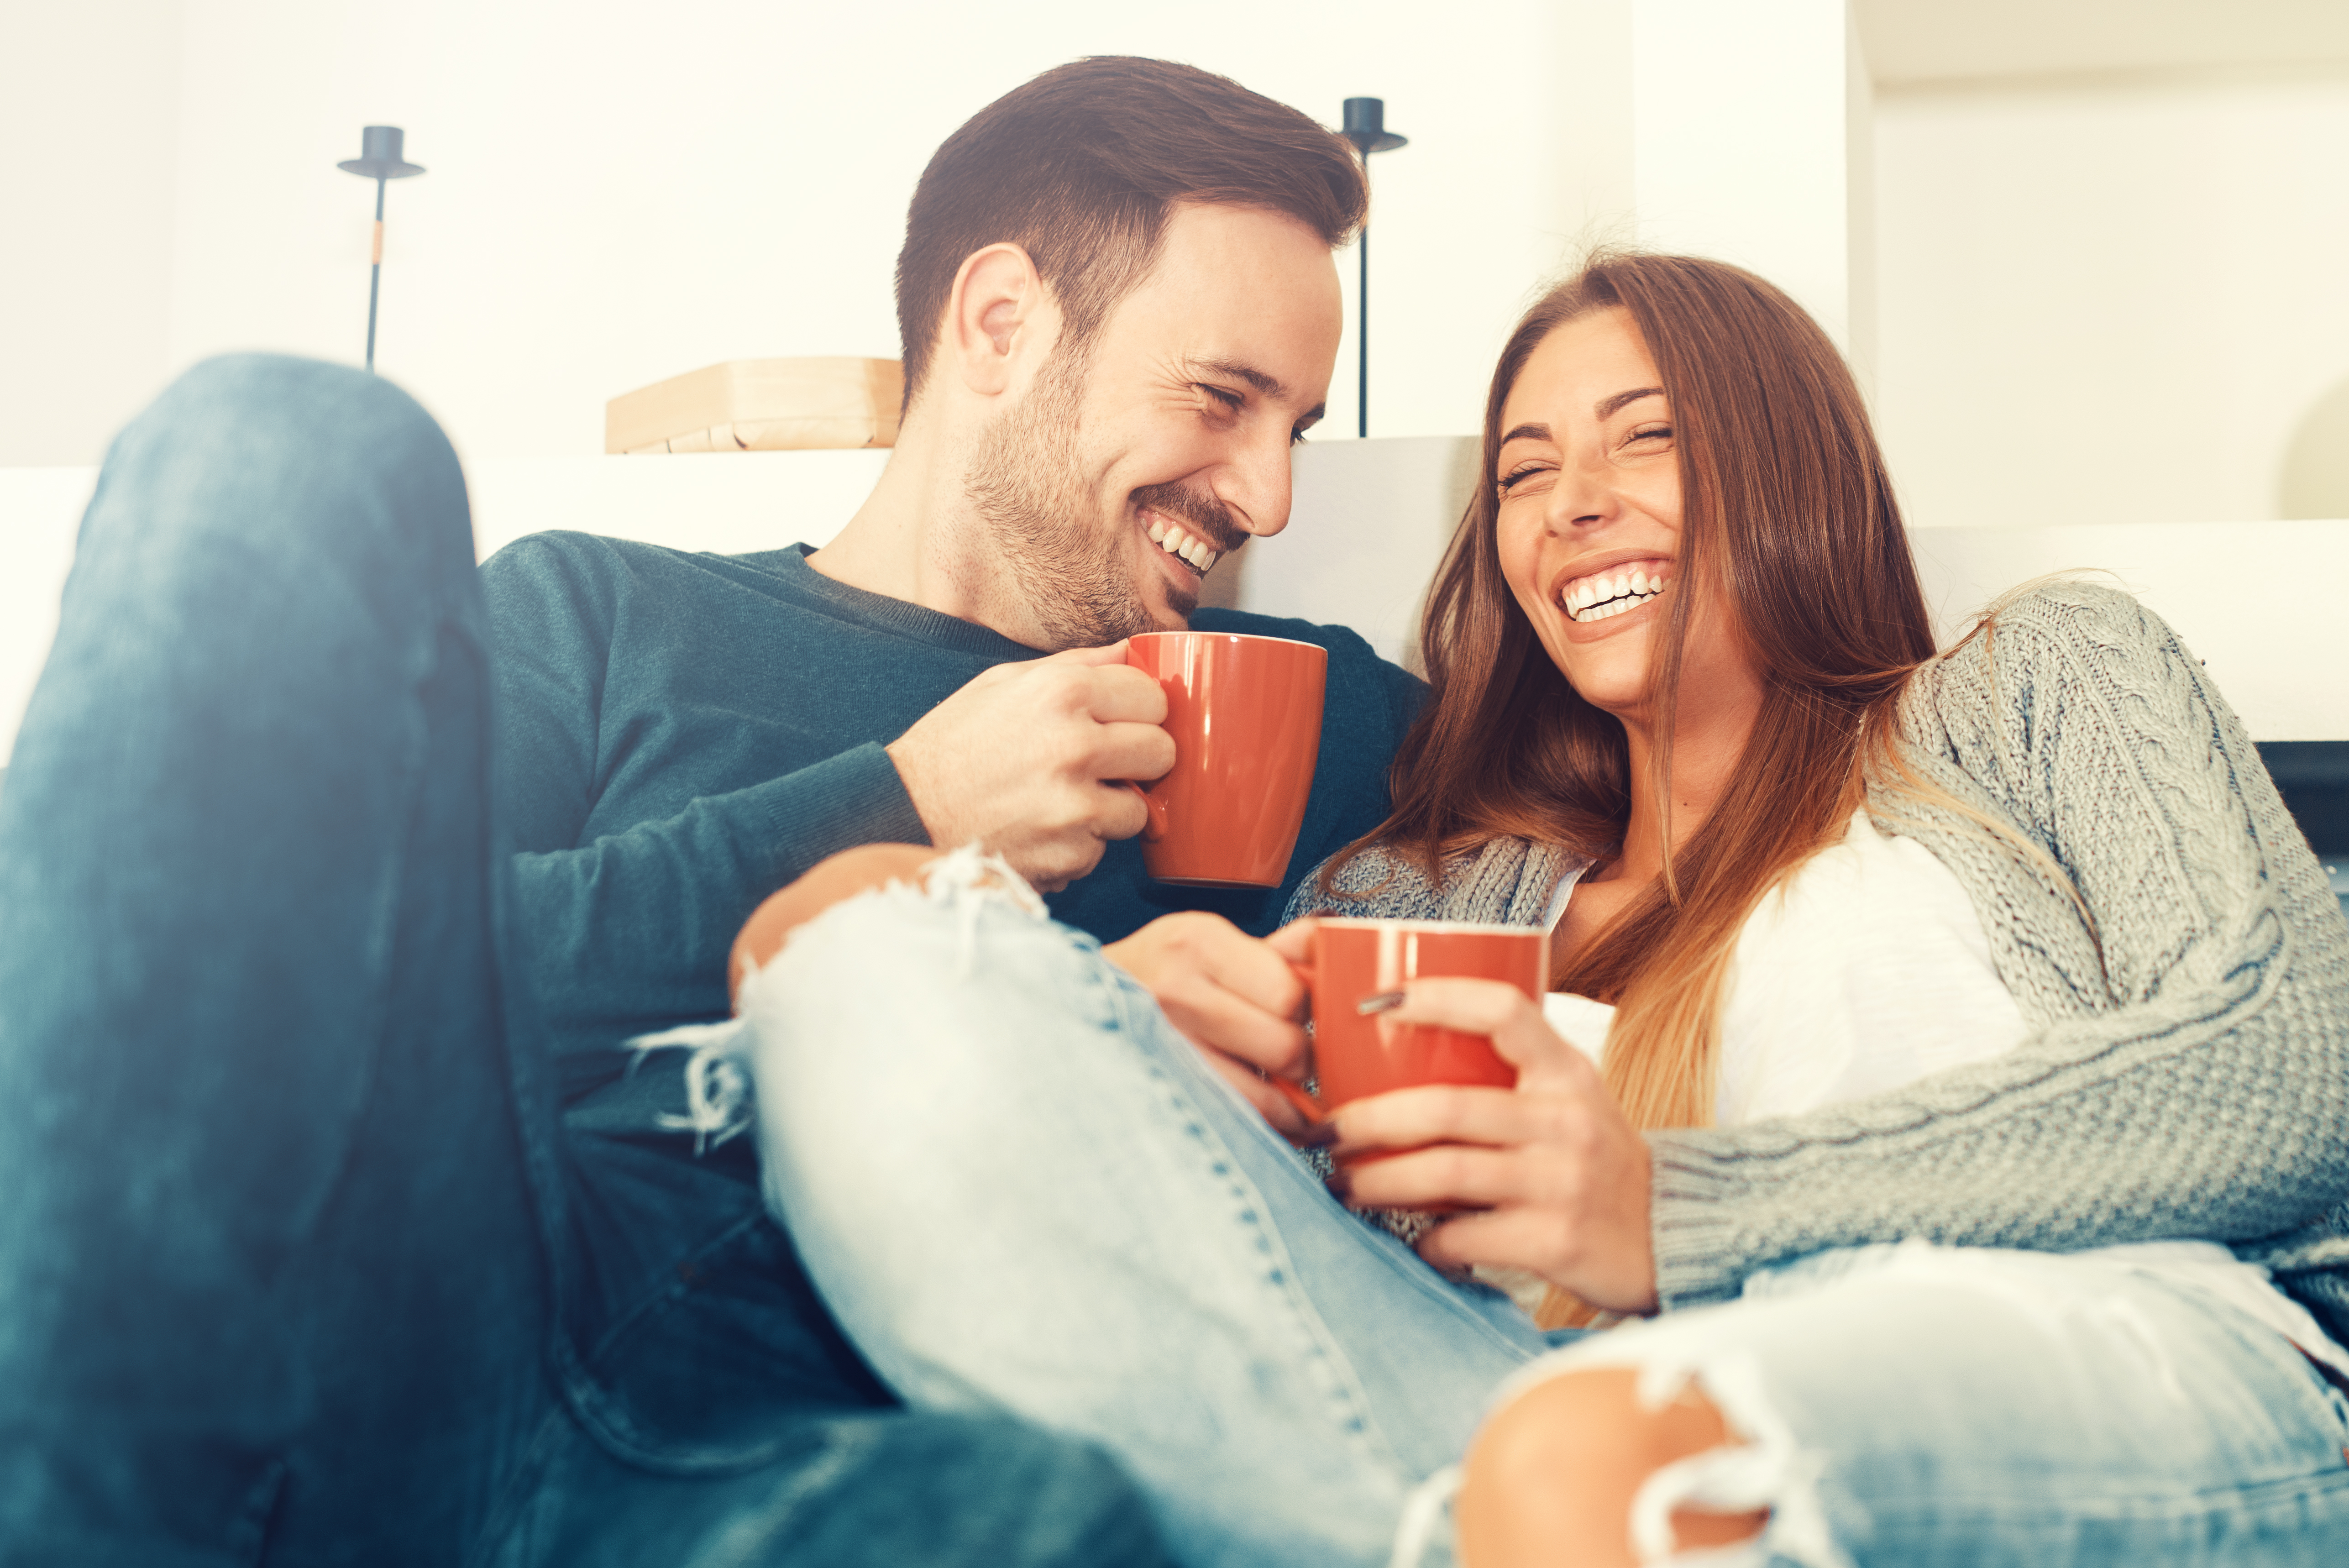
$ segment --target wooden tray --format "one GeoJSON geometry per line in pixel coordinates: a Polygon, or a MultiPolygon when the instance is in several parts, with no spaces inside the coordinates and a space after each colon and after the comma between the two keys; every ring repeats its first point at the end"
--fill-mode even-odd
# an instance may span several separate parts
{"type": "Polygon", "coordinates": [[[801,357],[728,362],[705,367],[624,394],[607,402],[605,451],[616,454],[893,447],[896,436],[903,380],[899,361],[848,357],[801,357]]]}

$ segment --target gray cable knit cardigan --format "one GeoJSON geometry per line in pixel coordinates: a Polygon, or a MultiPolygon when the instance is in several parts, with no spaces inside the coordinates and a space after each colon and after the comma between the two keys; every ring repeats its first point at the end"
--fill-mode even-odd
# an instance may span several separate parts
{"type": "MultiPolygon", "coordinates": [[[[1821,1249],[1921,1236],[1940,1243],[2063,1251],[2164,1238],[2215,1239],[2261,1266],[2349,1343],[2349,923],[2239,721],[2168,627],[2128,595],[2088,583],[2037,590],[2001,611],[1994,626],[1919,673],[1903,698],[1899,721],[1912,763],[1954,799],[2021,830],[2069,874],[2068,890],[1954,813],[1893,795],[1870,795],[1871,819],[1929,847],[1971,894],[1999,972],[2033,1032],[2012,1052],[1873,1098],[1745,1127],[1651,1132],[1658,1294],[1667,1306],[1731,1296],[1753,1270],[1821,1249]]],[[[1453,861],[1437,886],[1402,858],[1372,852],[1344,870],[1333,899],[1309,879],[1288,911],[1538,923],[1567,861],[1562,851],[1510,839],[1453,861]]]]}

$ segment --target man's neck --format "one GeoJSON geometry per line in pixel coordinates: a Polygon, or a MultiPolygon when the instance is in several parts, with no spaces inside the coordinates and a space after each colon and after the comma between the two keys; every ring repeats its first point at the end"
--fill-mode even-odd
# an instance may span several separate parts
{"type": "Polygon", "coordinates": [[[835,539],[809,557],[810,566],[838,582],[963,619],[984,622],[953,551],[939,550],[949,531],[969,526],[959,463],[944,460],[939,443],[926,431],[905,431],[874,488],[835,539]]]}
{"type": "Polygon", "coordinates": [[[977,624],[1026,645],[1043,646],[1040,629],[1027,614],[1015,584],[1008,583],[967,493],[968,441],[956,441],[924,421],[902,433],[878,483],[833,541],[809,557],[809,565],[833,580],[977,624]]]}

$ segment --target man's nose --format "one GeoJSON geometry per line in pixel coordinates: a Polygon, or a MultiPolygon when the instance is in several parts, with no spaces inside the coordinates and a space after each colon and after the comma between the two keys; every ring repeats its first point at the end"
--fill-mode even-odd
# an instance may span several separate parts
{"type": "Polygon", "coordinates": [[[1255,441],[1226,465],[1218,491],[1234,519],[1250,535],[1267,538],[1282,531],[1288,525],[1293,496],[1292,444],[1284,433],[1278,441],[1255,441]]]}

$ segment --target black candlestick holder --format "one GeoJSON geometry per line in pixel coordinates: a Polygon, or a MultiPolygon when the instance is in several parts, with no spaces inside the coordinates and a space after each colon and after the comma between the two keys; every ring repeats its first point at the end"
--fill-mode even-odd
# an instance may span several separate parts
{"type": "MultiPolygon", "coordinates": [[[[1371,154],[1407,146],[1407,138],[1386,130],[1383,122],[1383,99],[1359,96],[1344,100],[1341,135],[1353,144],[1363,161],[1366,181],[1371,154]]],[[[1358,239],[1360,272],[1358,294],[1358,436],[1367,438],[1368,370],[1367,323],[1369,267],[1368,255],[1368,222],[1367,217],[1358,239]]]]}
{"type": "Polygon", "coordinates": [[[367,370],[372,373],[376,337],[384,233],[384,190],[387,181],[421,175],[426,169],[403,160],[403,129],[389,126],[367,126],[363,129],[362,156],[337,163],[338,168],[349,173],[375,179],[377,184],[365,364],[367,370]]]}

